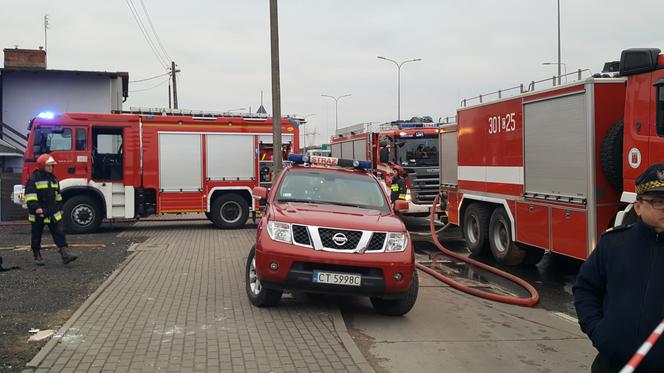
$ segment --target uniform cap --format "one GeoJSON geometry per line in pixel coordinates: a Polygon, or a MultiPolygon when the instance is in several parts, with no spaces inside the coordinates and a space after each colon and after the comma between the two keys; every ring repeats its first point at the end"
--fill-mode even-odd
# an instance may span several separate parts
{"type": "Polygon", "coordinates": [[[664,164],[654,164],[649,167],[637,178],[635,182],[637,195],[642,195],[646,193],[653,192],[664,192],[664,164]]]}

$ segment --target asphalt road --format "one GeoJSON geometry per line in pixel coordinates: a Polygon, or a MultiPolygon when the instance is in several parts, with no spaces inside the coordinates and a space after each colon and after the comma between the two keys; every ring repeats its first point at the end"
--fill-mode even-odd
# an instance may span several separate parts
{"type": "MultiPolygon", "coordinates": [[[[582,262],[578,260],[553,254],[545,255],[541,262],[535,267],[525,267],[521,266],[513,267],[500,265],[490,256],[473,258],[488,264],[524,279],[536,288],[540,295],[540,302],[537,307],[552,311],[564,313],[575,318],[576,314],[573,304],[572,287],[574,283],[582,262]]],[[[413,237],[418,258],[425,260],[434,255],[440,255],[439,251],[432,241],[430,235],[421,236],[417,233],[429,233],[428,222],[426,218],[405,218],[408,229],[415,233],[413,237]]],[[[465,268],[463,264],[456,268],[460,277],[484,283],[491,283],[504,288],[507,292],[526,297],[527,292],[510,282],[492,274],[473,268],[465,268]]],[[[442,236],[441,242],[448,248],[459,253],[470,255],[459,229],[451,226],[442,236]]]]}

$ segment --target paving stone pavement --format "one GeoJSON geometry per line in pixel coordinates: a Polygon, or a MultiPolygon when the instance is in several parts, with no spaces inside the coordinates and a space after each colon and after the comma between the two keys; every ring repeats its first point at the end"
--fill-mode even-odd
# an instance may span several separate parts
{"type": "Polygon", "coordinates": [[[276,308],[260,309],[250,305],[244,290],[245,258],[254,240],[256,230],[217,230],[207,222],[181,223],[138,223],[123,236],[149,236],[148,240],[136,246],[136,250],[117,274],[88,306],[83,305],[61,331],[33,361],[37,372],[117,371],[122,372],[306,372],[361,372],[334,328],[334,316],[339,310],[324,303],[295,298],[286,299],[276,308]]]}

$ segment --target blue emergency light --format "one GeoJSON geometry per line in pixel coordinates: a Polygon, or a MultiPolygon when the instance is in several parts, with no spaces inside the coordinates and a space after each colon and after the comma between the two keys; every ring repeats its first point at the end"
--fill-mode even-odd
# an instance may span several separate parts
{"type": "Polygon", "coordinates": [[[36,116],[41,119],[46,119],[50,120],[54,118],[55,116],[53,112],[48,111],[46,112],[41,112],[36,116]]]}
{"type": "Polygon", "coordinates": [[[308,157],[307,157],[304,155],[290,153],[287,160],[295,164],[302,164],[308,161],[308,157]],[[305,157],[307,158],[305,162],[305,157]]]}

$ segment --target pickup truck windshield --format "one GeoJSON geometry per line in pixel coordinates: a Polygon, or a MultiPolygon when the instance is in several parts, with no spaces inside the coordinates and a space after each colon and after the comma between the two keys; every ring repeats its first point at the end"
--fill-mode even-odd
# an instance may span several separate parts
{"type": "Polygon", "coordinates": [[[286,174],[280,184],[276,198],[277,202],[295,202],[329,204],[354,207],[377,210],[385,212],[389,211],[388,205],[380,186],[374,179],[365,175],[326,171],[290,169],[286,174]]]}

